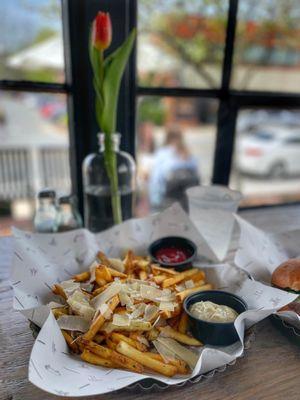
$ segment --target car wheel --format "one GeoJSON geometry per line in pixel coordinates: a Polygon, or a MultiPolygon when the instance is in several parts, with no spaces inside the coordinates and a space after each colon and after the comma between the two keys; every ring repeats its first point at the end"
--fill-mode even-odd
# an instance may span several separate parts
{"type": "Polygon", "coordinates": [[[272,179],[276,179],[285,177],[287,174],[286,167],[284,163],[282,162],[278,162],[274,164],[273,164],[270,170],[269,175],[272,179]]]}

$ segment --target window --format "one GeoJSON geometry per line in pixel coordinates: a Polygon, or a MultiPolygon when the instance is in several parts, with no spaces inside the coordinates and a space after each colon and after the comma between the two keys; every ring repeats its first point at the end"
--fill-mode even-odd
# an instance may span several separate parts
{"type": "Polygon", "coordinates": [[[0,101],[0,234],[9,234],[11,224],[30,230],[35,206],[34,200],[36,193],[43,188],[48,187],[54,188],[58,194],[69,193],[71,189],[69,158],[69,142],[67,108],[67,99],[65,87],[65,73],[62,26],[62,9],[60,0],[13,0],[0,2],[0,78],[1,82],[0,101]]]}
{"type": "MultiPolygon", "coordinates": [[[[298,1],[268,0],[190,1],[170,0],[165,2],[140,0],[136,3],[138,8],[137,87],[137,155],[139,176],[142,181],[141,207],[137,211],[147,213],[156,187],[150,184],[154,166],[149,149],[155,147],[157,152],[175,125],[181,130],[189,152],[197,160],[199,180],[204,184],[215,183],[227,184],[242,191],[245,197],[244,205],[249,206],[300,200],[297,180],[296,165],[290,166],[289,159],[293,150],[296,159],[299,123],[297,109],[300,105],[299,68],[299,51],[297,43],[300,10],[298,1]],[[284,152],[278,160],[270,151],[277,146],[283,146],[284,152]],[[273,159],[263,165],[257,160],[265,161],[263,154],[273,159]],[[145,195],[150,204],[145,208],[145,195]],[[151,171],[150,176],[145,171],[145,166],[151,171]],[[203,118],[204,114],[209,118],[206,122],[203,118]],[[148,145],[148,155],[144,152],[148,145]]],[[[163,163],[156,168],[162,173],[163,163]]]]}
{"type": "Polygon", "coordinates": [[[0,50],[1,54],[0,79],[51,82],[65,82],[62,25],[62,14],[61,5],[59,0],[11,0],[9,1],[2,1],[0,7],[0,50]]]}
{"type": "Polygon", "coordinates": [[[150,181],[154,156],[164,143],[176,142],[179,157],[168,164],[168,173],[164,178],[164,193],[171,193],[170,200],[194,182],[228,184],[243,191],[246,197],[245,204],[252,205],[299,200],[297,174],[288,175],[287,154],[267,170],[275,178],[250,176],[242,170],[246,157],[249,162],[259,156],[264,146],[272,146],[279,142],[287,148],[298,147],[300,97],[298,29],[300,14],[299,2],[279,0],[164,0],[113,0],[9,0],[0,2],[0,195],[1,233],[7,232],[13,216],[15,223],[28,228],[33,210],[33,201],[36,190],[46,185],[52,186],[60,193],[72,190],[77,193],[82,211],[82,188],[81,163],[86,154],[96,149],[96,134],[98,130],[93,111],[94,99],[91,70],[88,57],[88,42],[90,23],[98,10],[109,11],[115,24],[112,49],[119,45],[133,27],[138,26],[137,51],[131,56],[121,88],[117,126],[117,130],[122,133],[121,147],[136,156],[140,186],[136,214],[143,215],[158,208],[149,199],[152,192],[150,181]],[[167,181],[172,173],[180,189],[167,181]],[[33,137],[38,145],[30,146],[33,137]]]}

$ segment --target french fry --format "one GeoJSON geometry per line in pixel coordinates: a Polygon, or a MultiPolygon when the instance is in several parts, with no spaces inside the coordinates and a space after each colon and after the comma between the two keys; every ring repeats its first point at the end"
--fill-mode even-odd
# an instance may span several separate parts
{"type": "Polygon", "coordinates": [[[113,342],[117,344],[121,341],[123,341],[143,352],[146,351],[147,351],[147,347],[143,344],[138,341],[124,335],[120,333],[114,332],[111,335],[111,340],[112,338],[113,342]]]}
{"type": "Polygon", "coordinates": [[[127,312],[127,311],[126,307],[120,306],[118,306],[114,311],[114,313],[119,314],[126,314],[127,312]]]}
{"type": "Polygon", "coordinates": [[[99,344],[98,344],[91,340],[87,340],[83,338],[82,337],[81,343],[83,344],[84,348],[93,353],[105,359],[106,359],[110,358],[112,350],[99,344]]]}
{"type": "Polygon", "coordinates": [[[182,305],[181,304],[177,304],[177,305],[173,311],[167,310],[160,311],[160,316],[165,319],[168,319],[176,317],[180,314],[182,309],[182,305]]]}
{"type": "Polygon", "coordinates": [[[184,312],[182,312],[179,322],[178,327],[178,331],[183,334],[187,334],[186,333],[188,326],[188,315],[184,312]]]}
{"type": "Polygon", "coordinates": [[[168,365],[154,359],[148,356],[131,346],[127,343],[123,341],[118,343],[116,350],[120,353],[134,360],[148,368],[149,368],[166,376],[171,377],[175,375],[177,371],[176,367],[172,365],[168,365]]]}
{"type": "Polygon", "coordinates": [[[148,276],[146,271],[142,270],[140,271],[139,272],[139,279],[144,281],[145,280],[147,279],[147,275],[148,276]]]}
{"type": "MultiPolygon", "coordinates": [[[[105,320],[104,316],[100,313],[92,323],[88,331],[84,334],[83,338],[87,340],[91,340],[97,333],[102,326],[104,324],[105,320]]],[[[120,301],[118,295],[117,295],[113,297],[113,298],[109,300],[108,305],[108,306],[112,312],[116,308],[120,301]]]]}
{"type": "Polygon", "coordinates": [[[134,260],[133,261],[133,265],[136,269],[140,269],[146,272],[147,272],[150,262],[149,264],[149,260],[141,259],[136,259],[134,260]]]}
{"type": "Polygon", "coordinates": [[[196,274],[199,270],[195,268],[181,272],[176,275],[163,281],[162,286],[163,288],[167,288],[180,282],[187,278],[189,278],[196,274]]]}
{"type": "Polygon", "coordinates": [[[156,360],[161,362],[165,362],[162,356],[158,353],[150,352],[151,351],[147,352],[144,354],[156,360]]]}
{"type": "Polygon", "coordinates": [[[107,283],[108,282],[104,279],[96,275],[96,280],[97,284],[101,287],[100,288],[105,286],[107,283]]]}
{"type": "Polygon", "coordinates": [[[73,275],[73,279],[76,281],[74,282],[82,282],[86,281],[90,279],[90,273],[89,271],[85,271],[85,272],[80,273],[74,276],[73,275]]]}
{"type": "Polygon", "coordinates": [[[112,350],[111,359],[113,362],[121,368],[126,368],[124,369],[130,370],[137,373],[143,373],[144,369],[143,365],[138,362],[137,361],[130,358],[125,355],[121,354],[116,351],[112,350]]]}
{"type": "Polygon", "coordinates": [[[129,337],[136,342],[136,345],[133,347],[135,347],[141,351],[147,351],[149,344],[147,344],[148,341],[147,340],[143,335],[138,332],[130,332],[130,333],[129,337]],[[144,341],[142,340],[145,339],[144,341]],[[145,341],[146,343],[144,343],[145,341]]]}
{"type": "Polygon", "coordinates": [[[54,308],[51,310],[55,318],[57,319],[61,316],[64,315],[68,315],[69,308],[61,307],[59,308],[54,308]]]}
{"type": "Polygon", "coordinates": [[[111,263],[110,262],[104,253],[100,251],[99,250],[96,256],[97,260],[98,258],[99,263],[106,266],[107,267],[111,267],[111,263]]]}
{"type": "Polygon", "coordinates": [[[165,274],[159,274],[161,275],[157,275],[153,277],[153,281],[157,284],[159,285],[160,284],[166,279],[169,277],[165,274]]]}
{"type": "Polygon", "coordinates": [[[205,279],[205,273],[204,271],[201,271],[197,272],[197,274],[193,275],[190,279],[194,281],[194,282],[203,281],[204,283],[205,279]]]}
{"type": "Polygon", "coordinates": [[[77,344],[74,340],[71,335],[64,330],[61,330],[62,333],[64,337],[69,348],[75,353],[79,353],[79,349],[77,344]]]}
{"type": "Polygon", "coordinates": [[[132,273],[133,269],[134,271],[133,256],[133,252],[130,250],[129,249],[126,255],[124,260],[125,272],[128,274],[132,273]]]}
{"type": "Polygon", "coordinates": [[[142,365],[133,360],[132,360],[125,356],[120,354],[113,350],[109,348],[100,345],[92,341],[81,340],[86,349],[100,357],[105,359],[109,359],[115,364],[119,367],[131,370],[138,373],[142,373],[144,369],[142,365]]]}
{"type": "Polygon", "coordinates": [[[181,343],[192,346],[202,346],[203,344],[199,341],[196,339],[185,334],[183,334],[175,330],[171,327],[170,326],[167,326],[163,327],[159,327],[158,329],[161,333],[163,337],[166,337],[174,339],[181,343]]]}
{"type": "Polygon", "coordinates": [[[178,324],[179,324],[180,316],[181,315],[176,315],[178,316],[173,317],[169,319],[168,318],[168,323],[173,329],[177,330],[178,324]]]}
{"type": "Polygon", "coordinates": [[[100,266],[96,268],[95,274],[96,278],[96,282],[101,286],[98,282],[98,280],[103,280],[107,282],[111,282],[113,280],[112,277],[112,276],[108,268],[104,265],[100,265],[100,266]]]}
{"type": "Polygon", "coordinates": [[[212,289],[212,285],[210,284],[204,284],[206,285],[196,286],[190,289],[187,289],[183,291],[176,294],[176,297],[178,301],[183,302],[183,301],[186,297],[192,293],[199,291],[211,290],[212,289]]]}
{"type": "Polygon", "coordinates": [[[177,372],[180,374],[186,375],[187,374],[190,372],[188,365],[182,360],[177,359],[175,358],[171,360],[171,359],[166,362],[162,356],[160,354],[151,352],[150,352],[145,353],[145,354],[158,361],[164,362],[168,364],[174,365],[177,368],[177,372]]]}
{"type": "Polygon", "coordinates": [[[104,335],[96,334],[93,339],[93,341],[94,341],[99,344],[100,344],[105,340],[105,336],[104,335]]]}
{"type": "Polygon", "coordinates": [[[106,281],[103,280],[103,282],[105,282],[104,285],[96,289],[92,292],[92,296],[94,297],[103,292],[111,283],[110,281],[110,283],[106,283],[106,281]]]}
{"type": "Polygon", "coordinates": [[[115,365],[111,360],[102,358],[86,349],[82,352],[81,357],[81,359],[91,364],[93,364],[109,368],[114,368],[115,366],[115,365]]]}
{"type": "Polygon", "coordinates": [[[166,268],[162,267],[157,264],[153,264],[152,263],[151,268],[153,275],[165,274],[170,275],[177,275],[178,273],[178,272],[171,268],[166,268]]]}
{"type": "Polygon", "coordinates": [[[123,279],[127,278],[127,275],[123,273],[118,271],[115,269],[108,267],[107,268],[113,278],[114,277],[125,278],[123,279]]]}
{"type": "Polygon", "coordinates": [[[153,341],[154,340],[158,337],[160,333],[157,328],[153,327],[150,331],[146,332],[146,337],[149,341],[153,341]]]}
{"type": "Polygon", "coordinates": [[[115,350],[117,345],[117,344],[110,339],[111,338],[106,338],[106,343],[107,347],[111,349],[111,350],[115,350]]]}
{"type": "Polygon", "coordinates": [[[52,288],[52,292],[57,295],[61,296],[62,298],[66,300],[67,298],[67,297],[62,287],[58,284],[54,284],[52,288]]]}

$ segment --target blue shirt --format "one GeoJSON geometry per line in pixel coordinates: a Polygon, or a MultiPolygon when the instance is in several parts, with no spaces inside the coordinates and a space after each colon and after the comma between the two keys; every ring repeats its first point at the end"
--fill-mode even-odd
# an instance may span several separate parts
{"type": "Polygon", "coordinates": [[[163,200],[166,190],[166,185],[168,176],[173,172],[180,169],[191,169],[197,171],[197,162],[195,157],[191,156],[186,159],[181,158],[178,154],[173,146],[165,146],[155,152],[152,170],[150,174],[149,185],[149,194],[150,202],[152,206],[159,206],[163,200]]]}

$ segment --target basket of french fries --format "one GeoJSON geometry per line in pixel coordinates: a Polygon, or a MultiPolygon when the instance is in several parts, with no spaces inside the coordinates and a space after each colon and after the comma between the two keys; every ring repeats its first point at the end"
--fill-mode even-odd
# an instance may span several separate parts
{"type": "Polygon", "coordinates": [[[150,380],[156,384],[165,386],[182,384],[188,381],[199,381],[204,374],[212,374],[243,355],[245,346],[245,330],[290,301],[288,294],[250,279],[246,273],[232,265],[216,263],[213,250],[214,246],[208,243],[181,208],[175,205],[162,213],[142,219],[128,221],[107,231],[95,235],[84,229],[58,234],[36,234],[14,230],[15,244],[13,263],[12,284],[14,292],[14,307],[40,328],[32,350],[29,362],[29,381],[45,391],[61,396],[84,396],[102,394],[134,385],[145,387],[143,383],[150,380]],[[233,323],[239,338],[235,343],[221,347],[204,345],[192,333],[184,306],[190,297],[211,292],[211,289],[222,289],[244,299],[248,306],[248,311],[241,313],[233,323]],[[148,249],[151,243],[161,238],[179,236],[194,242],[198,256],[187,270],[178,271],[174,268],[167,268],[149,258],[148,249]],[[203,257],[211,262],[204,264],[203,257]]]}

